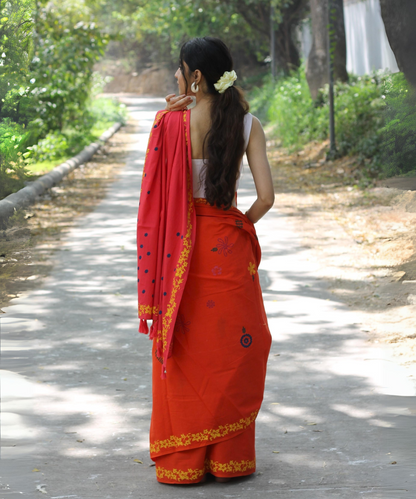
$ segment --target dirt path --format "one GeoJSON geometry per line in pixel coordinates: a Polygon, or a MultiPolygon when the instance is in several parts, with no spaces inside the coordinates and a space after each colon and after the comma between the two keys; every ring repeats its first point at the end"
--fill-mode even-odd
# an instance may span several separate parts
{"type": "MultiPolygon", "coordinates": [[[[36,497],[41,490],[53,498],[104,499],[126,498],[211,499],[234,497],[244,499],[295,498],[322,499],[338,498],[413,499],[416,490],[414,424],[416,384],[407,377],[406,370],[384,358],[384,349],[369,345],[355,320],[355,314],[328,290],[327,280],[320,278],[320,262],[312,261],[311,251],[301,245],[301,232],[288,216],[274,208],[255,226],[262,249],[262,261],[258,270],[273,341],[269,360],[263,406],[256,422],[256,474],[225,484],[210,482],[194,487],[158,485],[149,455],[149,428],[151,409],[151,341],[138,333],[135,229],[141,178],[149,132],[159,102],[131,96],[129,110],[138,123],[138,133],[131,133],[132,145],[124,167],[102,201],[74,224],[54,247],[60,250],[51,256],[54,266],[40,286],[9,302],[2,320],[3,371],[2,376],[2,469],[7,487],[1,489],[5,498],[36,497]]],[[[245,212],[256,197],[251,175],[243,174],[239,190],[239,208],[245,212]]]]}
{"type": "Polygon", "coordinates": [[[319,264],[319,275],[329,281],[332,294],[340,301],[359,314],[362,330],[367,332],[370,341],[388,343],[403,365],[412,365],[416,364],[416,206],[414,194],[393,188],[398,186],[412,188],[416,179],[393,179],[379,183],[382,187],[372,187],[362,190],[353,185],[360,180],[354,177],[358,162],[353,158],[346,158],[333,162],[325,162],[324,157],[325,144],[312,144],[299,154],[286,154],[274,147],[270,148],[277,199],[275,204],[279,210],[292,218],[302,236],[304,246],[311,249],[311,257],[319,264]],[[395,186],[389,189],[386,185],[395,186]]]}
{"type": "Polygon", "coordinates": [[[105,196],[111,183],[117,178],[125,163],[125,159],[132,144],[132,135],[138,124],[131,121],[123,128],[95,155],[91,161],[70,173],[60,184],[41,196],[37,202],[25,210],[20,210],[9,222],[9,229],[0,232],[0,310],[8,304],[11,299],[16,298],[26,291],[40,286],[43,278],[49,274],[53,266],[53,256],[60,247],[61,238],[77,223],[78,219],[90,212],[105,196]]]}

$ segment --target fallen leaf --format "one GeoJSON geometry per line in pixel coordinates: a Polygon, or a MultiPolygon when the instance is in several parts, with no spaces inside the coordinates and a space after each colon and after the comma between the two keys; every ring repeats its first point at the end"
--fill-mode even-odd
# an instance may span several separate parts
{"type": "Polygon", "coordinates": [[[82,443],[85,439],[79,439],[76,441],[82,443]]]}
{"type": "Polygon", "coordinates": [[[135,459],[132,461],[142,464],[144,463],[142,461],[138,459],[135,459]]]}
{"type": "Polygon", "coordinates": [[[281,452],[279,451],[272,451],[272,452],[277,454],[281,452]]]}
{"type": "Polygon", "coordinates": [[[306,424],[310,426],[317,425],[317,423],[312,422],[310,422],[308,423],[306,424]]]}
{"type": "Polygon", "coordinates": [[[127,379],[128,378],[123,378],[123,381],[126,381],[127,379]]]}
{"type": "Polygon", "coordinates": [[[280,403],[271,403],[271,405],[280,405],[280,403]]]}
{"type": "Polygon", "coordinates": [[[39,472],[40,470],[36,468],[35,468],[31,471],[34,472],[39,472]]]}
{"type": "Polygon", "coordinates": [[[155,463],[153,463],[148,466],[150,467],[154,467],[155,465],[155,463]]]}
{"type": "Polygon", "coordinates": [[[395,461],[391,462],[390,464],[394,465],[398,463],[395,461]]]}

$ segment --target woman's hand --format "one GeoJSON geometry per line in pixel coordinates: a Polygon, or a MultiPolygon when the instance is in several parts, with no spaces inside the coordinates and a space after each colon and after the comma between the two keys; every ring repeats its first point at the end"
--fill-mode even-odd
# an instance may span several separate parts
{"type": "Polygon", "coordinates": [[[184,95],[184,94],[177,96],[174,94],[169,94],[169,95],[165,97],[166,102],[166,106],[165,109],[169,111],[176,111],[185,110],[189,104],[191,104],[193,101],[192,97],[184,95]]]}

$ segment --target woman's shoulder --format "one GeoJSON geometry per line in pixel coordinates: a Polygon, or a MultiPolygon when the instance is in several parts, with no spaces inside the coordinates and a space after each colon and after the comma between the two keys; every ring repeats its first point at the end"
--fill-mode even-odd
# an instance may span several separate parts
{"type": "Polygon", "coordinates": [[[254,135],[255,136],[259,134],[260,133],[264,133],[262,125],[260,121],[257,117],[250,113],[247,113],[244,118],[244,123],[246,143],[246,147],[247,147],[251,137],[254,135]]]}
{"type": "Polygon", "coordinates": [[[261,129],[263,128],[261,122],[256,116],[249,112],[245,114],[244,121],[244,122],[246,126],[249,125],[251,129],[252,128],[261,129]]]}
{"type": "Polygon", "coordinates": [[[263,127],[261,122],[256,116],[252,115],[251,116],[251,129],[256,132],[262,132],[264,133],[263,127]]]}

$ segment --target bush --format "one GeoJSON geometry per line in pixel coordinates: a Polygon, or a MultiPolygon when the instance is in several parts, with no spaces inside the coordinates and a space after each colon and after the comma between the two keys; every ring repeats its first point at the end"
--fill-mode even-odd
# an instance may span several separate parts
{"type": "Polygon", "coordinates": [[[385,113],[385,125],[381,131],[383,145],[381,157],[384,173],[388,176],[407,173],[416,171],[416,92],[406,81],[403,74],[399,73],[386,78],[385,87],[386,108],[385,113]]]}
{"type": "Polygon", "coordinates": [[[26,172],[21,149],[21,145],[25,137],[25,133],[23,127],[7,119],[0,122],[0,199],[19,189],[24,186],[24,180],[26,177],[26,172]]]}
{"type": "MultiPolygon", "coordinates": [[[[367,173],[371,176],[383,175],[387,176],[416,170],[416,95],[401,73],[393,75],[379,72],[361,77],[351,76],[349,83],[336,83],[335,88],[335,120],[337,147],[341,155],[356,154],[362,159],[371,159],[367,173]]],[[[261,117],[272,123],[274,132],[284,146],[291,150],[299,149],[312,140],[324,140],[328,138],[329,122],[328,87],[324,88],[315,102],[311,99],[303,67],[290,76],[280,79],[274,84],[267,78],[262,87],[252,91],[250,95],[251,108],[261,117]]]]}
{"type": "Polygon", "coordinates": [[[27,161],[28,165],[38,162],[51,161],[73,156],[80,152],[83,148],[100,137],[102,133],[116,122],[125,123],[127,114],[125,105],[119,103],[113,99],[105,98],[98,98],[91,101],[86,109],[77,118],[71,127],[67,127],[60,131],[51,131],[42,139],[36,144],[27,148],[28,151],[24,155],[27,161]]]}

